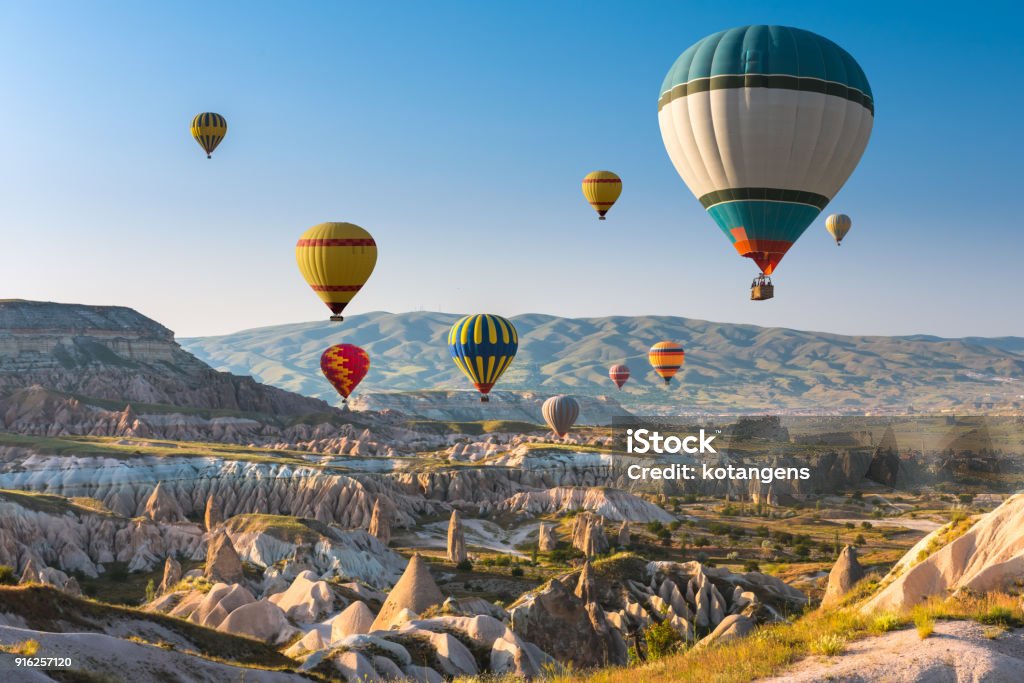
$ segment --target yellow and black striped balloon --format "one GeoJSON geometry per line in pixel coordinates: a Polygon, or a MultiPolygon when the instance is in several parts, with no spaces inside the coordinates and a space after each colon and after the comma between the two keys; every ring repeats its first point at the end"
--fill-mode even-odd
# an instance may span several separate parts
{"type": "Polygon", "coordinates": [[[227,134],[227,123],[225,118],[219,114],[210,112],[204,112],[195,116],[191,125],[191,133],[194,138],[207,154],[207,158],[211,158],[212,153],[227,134]]]}

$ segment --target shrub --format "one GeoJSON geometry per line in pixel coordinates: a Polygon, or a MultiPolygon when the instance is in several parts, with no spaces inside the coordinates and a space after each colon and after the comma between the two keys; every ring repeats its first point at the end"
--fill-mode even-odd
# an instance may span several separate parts
{"type": "Polygon", "coordinates": [[[756,572],[760,571],[759,563],[754,560],[748,560],[744,562],[744,572],[756,572]]]}
{"type": "Polygon", "coordinates": [[[517,565],[511,569],[511,576],[516,577],[522,577],[524,573],[523,568],[517,565]]]}
{"type": "Polygon", "coordinates": [[[895,630],[901,626],[901,622],[898,616],[892,613],[887,612],[878,615],[873,619],[869,627],[872,632],[879,633],[883,633],[895,630]]]}
{"type": "Polygon", "coordinates": [[[854,540],[854,544],[858,546],[864,546],[867,542],[865,536],[862,534],[858,534],[854,540]]]}
{"type": "Polygon", "coordinates": [[[469,559],[465,559],[456,564],[456,568],[463,571],[470,571],[473,567],[472,563],[469,559]]]}
{"type": "Polygon", "coordinates": [[[1003,606],[991,606],[988,611],[980,616],[978,620],[981,624],[992,626],[1009,627],[1018,625],[1018,620],[1014,615],[1011,609],[1003,606]]]}
{"type": "Polygon", "coordinates": [[[0,565],[0,585],[16,585],[18,582],[18,578],[13,567],[6,565],[0,565]]]}
{"type": "Polygon", "coordinates": [[[873,526],[871,522],[865,520],[861,522],[861,527],[866,530],[873,528],[873,526]]]}
{"type": "Polygon", "coordinates": [[[914,620],[915,626],[919,635],[922,640],[927,638],[933,633],[935,624],[933,618],[926,613],[922,612],[916,614],[914,620]]]}
{"type": "Polygon", "coordinates": [[[837,634],[823,634],[810,642],[810,649],[814,653],[830,657],[836,656],[840,654],[845,650],[846,640],[837,634]]]}
{"type": "Polygon", "coordinates": [[[644,630],[644,638],[647,645],[647,655],[649,660],[654,661],[672,653],[678,646],[682,639],[666,619],[660,623],[649,626],[644,630]]]}

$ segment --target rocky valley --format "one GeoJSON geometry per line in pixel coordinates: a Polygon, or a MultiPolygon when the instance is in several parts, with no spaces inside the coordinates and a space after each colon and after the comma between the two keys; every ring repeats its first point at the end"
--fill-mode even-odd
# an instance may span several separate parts
{"type": "MultiPolygon", "coordinates": [[[[969,620],[965,596],[983,593],[1012,606],[1003,617],[1008,634],[1024,621],[1016,594],[1022,538],[1020,449],[1024,444],[1019,421],[941,418],[935,425],[899,420],[857,423],[856,431],[828,420],[795,422],[757,416],[716,424],[722,447],[713,455],[649,457],[624,454],[607,422],[627,414],[616,399],[586,393],[580,401],[582,422],[562,438],[540,426],[541,393],[499,392],[489,407],[454,391],[371,393],[343,408],[211,368],[177,344],[169,330],[129,309],[0,301],[0,660],[30,651],[73,658],[76,680],[52,671],[27,680],[220,681],[447,680],[459,678],[584,678],[591,675],[658,678],[666,668],[711,672],[692,680],[752,680],[709,667],[735,649],[786,645],[788,655],[757,676],[781,674],[786,665],[816,651],[797,634],[834,613],[861,620],[844,638],[868,637],[867,619],[881,612],[900,616],[948,597],[962,601],[943,609],[969,620]],[[634,479],[631,467],[699,465],[806,467],[804,479],[634,479]]],[[[805,662],[796,671],[816,680],[805,662]]]]}

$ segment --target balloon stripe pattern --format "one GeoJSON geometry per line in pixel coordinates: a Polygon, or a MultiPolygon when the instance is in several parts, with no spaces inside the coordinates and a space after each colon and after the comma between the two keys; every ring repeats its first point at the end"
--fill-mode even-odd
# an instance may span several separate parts
{"type": "Polygon", "coordinates": [[[357,225],[349,223],[323,223],[309,229],[301,236],[296,245],[296,261],[302,275],[311,288],[337,317],[360,290],[373,272],[377,259],[377,246],[371,235],[364,229],[357,225]]]}
{"type": "Polygon", "coordinates": [[[579,403],[571,396],[560,395],[547,399],[542,405],[542,416],[558,437],[564,437],[576,421],[579,415],[579,403]]]}
{"type": "Polygon", "coordinates": [[[338,344],[330,347],[323,352],[320,361],[322,373],[342,397],[345,402],[350,394],[366,375],[370,366],[370,361],[368,353],[360,347],[349,344],[338,344]]]}
{"type": "Polygon", "coordinates": [[[617,386],[620,390],[624,384],[630,377],[630,370],[626,365],[618,364],[612,366],[609,370],[609,377],[617,386]]]}
{"type": "Polygon", "coordinates": [[[669,341],[657,342],[649,351],[648,360],[655,371],[663,380],[667,386],[670,382],[671,378],[675,376],[685,361],[685,353],[683,348],[680,344],[669,341]]]}
{"type": "Polygon", "coordinates": [[[508,368],[514,358],[518,348],[518,335],[511,322],[500,316],[489,314],[476,314],[463,317],[451,327],[448,337],[448,345],[450,354],[455,364],[475,386],[482,396],[486,396],[497,381],[508,368]]]}
{"type": "Polygon", "coordinates": [[[609,171],[595,171],[586,175],[582,182],[582,190],[586,199],[598,214],[600,220],[604,220],[606,214],[621,195],[622,183],[618,175],[609,171]]]}
{"type": "Polygon", "coordinates": [[[768,275],[849,178],[866,148],[874,120],[874,99],[865,74],[850,54],[828,39],[808,31],[789,27],[760,25],[735,28],[710,35],[684,51],[666,75],[659,97],[659,123],[665,147],[678,173],[740,255],[751,259],[768,275]]]}
{"type": "Polygon", "coordinates": [[[852,219],[848,216],[844,214],[832,214],[826,218],[826,228],[836,241],[838,247],[852,226],[852,219]]]}
{"type": "Polygon", "coordinates": [[[227,123],[225,118],[217,113],[205,112],[195,116],[191,125],[191,133],[194,138],[207,154],[207,158],[211,158],[212,153],[227,134],[227,123]]]}

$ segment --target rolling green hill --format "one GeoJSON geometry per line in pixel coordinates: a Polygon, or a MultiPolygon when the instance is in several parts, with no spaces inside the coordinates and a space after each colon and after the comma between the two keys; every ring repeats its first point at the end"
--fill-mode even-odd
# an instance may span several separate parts
{"type": "MultiPolygon", "coordinates": [[[[498,389],[614,396],[631,411],[673,412],[751,410],[842,411],[887,410],[1021,412],[1024,407],[1024,339],[854,336],[709,322],[675,317],[615,317],[570,319],[530,313],[513,318],[521,339],[517,357],[498,389]],[[646,352],[651,343],[665,339],[681,341],[687,350],[686,366],[667,391],[647,365],[646,352]],[[609,364],[628,363],[634,375],[620,393],[606,376],[609,364]]],[[[424,312],[396,314],[376,312],[348,317],[344,323],[312,322],[247,330],[224,336],[180,340],[185,348],[218,369],[253,376],[260,381],[303,394],[336,400],[333,390],[319,373],[319,355],[329,344],[347,342],[359,345],[370,353],[373,365],[359,392],[471,388],[449,359],[445,343],[446,332],[458,315],[424,312]]]]}

